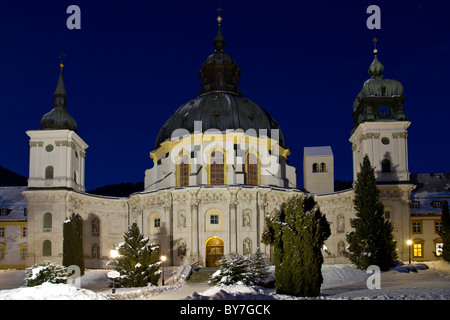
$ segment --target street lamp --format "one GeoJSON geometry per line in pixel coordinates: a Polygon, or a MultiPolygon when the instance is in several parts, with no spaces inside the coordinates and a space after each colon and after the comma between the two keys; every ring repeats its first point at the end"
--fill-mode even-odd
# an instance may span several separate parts
{"type": "Polygon", "coordinates": [[[410,239],[408,239],[407,242],[406,242],[409,247],[409,264],[411,264],[411,246],[413,243],[414,242],[410,239]]]}
{"type": "MultiPolygon", "coordinates": [[[[108,272],[107,276],[110,278],[114,279],[113,280],[112,294],[115,294],[115,279],[119,277],[120,275],[120,273],[114,270],[109,272],[108,272]]],[[[118,259],[119,254],[118,250],[114,249],[113,249],[111,250],[110,251],[110,256],[114,261],[117,257],[118,259]]]]}
{"type": "Polygon", "coordinates": [[[162,254],[161,259],[163,267],[162,276],[162,284],[164,287],[164,262],[165,262],[167,258],[164,254],[163,256],[162,254]]]}

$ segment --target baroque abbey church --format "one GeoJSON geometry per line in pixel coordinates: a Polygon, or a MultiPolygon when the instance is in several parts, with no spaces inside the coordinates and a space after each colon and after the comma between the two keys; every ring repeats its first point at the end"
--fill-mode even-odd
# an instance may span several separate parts
{"type": "MultiPolygon", "coordinates": [[[[30,166],[28,187],[24,192],[28,205],[26,266],[50,260],[61,264],[63,251],[63,222],[74,213],[79,214],[84,222],[83,248],[86,268],[104,268],[109,259],[110,250],[123,241],[123,234],[132,222],[136,221],[143,235],[159,245],[160,253],[167,255],[169,265],[199,264],[213,267],[222,256],[234,253],[244,255],[253,254],[259,247],[269,260],[272,255],[271,248],[260,241],[266,217],[271,216],[289,198],[312,193],[331,225],[331,235],[325,244],[324,257],[325,263],[350,263],[342,254],[346,246],[346,234],[351,231],[350,220],[355,217],[353,189],[334,193],[334,174],[333,151],[327,146],[305,148],[303,167],[305,192],[297,189],[296,168],[288,165],[289,147],[276,120],[276,114],[272,115],[245,96],[238,86],[240,69],[231,56],[225,52],[226,42],[221,33],[221,19],[219,15],[219,30],[213,43],[214,52],[205,59],[200,71],[201,90],[196,97],[186,102],[162,125],[150,155],[154,164],[152,168],[145,171],[145,189],[126,198],[117,198],[94,195],[85,192],[85,159],[88,145],[77,130],[77,124],[66,108],[66,96],[62,64],[54,96],[54,108],[42,117],[39,129],[26,132],[30,139],[30,166]]],[[[363,85],[353,104],[354,127],[349,129],[355,179],[363,158],[367,153],[375,169],[386,217],[393,223],[399,258],[407,261],[410,247],[405,243],[409,239],[413,240],[415,259],[434,259],[432,252],[442,243],[431,224],[438,220],[438,214],[413,216],[410,209],[412,193],[417,186],[408,169],[407,131],[410,123],[405,112],[403,88],[400,82],[383,78],[384,67],[378,59],[376,50],[374,59],[369,68],[370,77],[363,85]],[[421,234],[414,234],[414,224],[421,222],[421,234]]]]}

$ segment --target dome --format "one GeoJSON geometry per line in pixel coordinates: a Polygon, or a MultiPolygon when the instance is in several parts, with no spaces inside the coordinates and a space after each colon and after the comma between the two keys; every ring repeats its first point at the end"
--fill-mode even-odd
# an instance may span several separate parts
{"type": "Polygon", "coordinates": [[[277,123],[269,113],[252,101],[244,97],[234,94],[226,92],[212,92],[201,96],[184,104],[179,108],[175,112],[165,123],[159,133],[155,145],[156,150],[164,140],[179,137],[172,137],[172,133],[177,129],[186,129],[190,134],[194,133],[194,121],[201,121],[201,128],[202,132],[214,128],[224,133],[227,129],[241,129],[245,132],[249,129],[254,129],[258,135],[263,134],[271,138],[271,129],[279,129],[279,145],[286,149],[284,137],[277,123]],[[260,132],[265,129],[267,132],[260,132]]]}
{"type": "Polygon", "coordinates": [[[53,109],[42,117],[40,122],[41,130],[52,129],[68,129],[77,132],[77,126],[76,122],[72,116],[68,113],[66,109],[61,107],[58,107],[53,109]]]}
{"type": "Polygon", "coordinates": [[[194,133],[194,122],[201,121],[201,131],[204,132],[209,129],[216,129],[223,133],[227,130],[234,130],[241,129],[245,132],[250,129],[254,129],[257,135],[276,139],[277,137],[272,137],[271,129],[278,129],[279,146],[286,148],[284,137],[277,123],[268,112],[249,99],[244,97],[238,87],[241,71],[234,60],[224,50],[226,42],[222,35],[219,17],[219,26],[218,33],[213,43],[215,49],[214,53],[208,56],[199,72],[202,88],[197,98],[189,101],[178,108],[162,127],[156,140],[155,149],[159,148],[160,144],[166,140],[180,138],[171,134],[177,129],[186,129],[190,134],[194,133]]]}
{"type": "Polygon", "coordinates": [[[353,108],[355,110],[361,100],[366,97],[386,97],[403,96],[404,90],[402,85],[399,81],[392,79],[384,79],[384,76],[382,74],[384,67],[382,63],[378,59],[376,54],[372,63],[369,68],[368,73],[372,77],[365,81],[361,90],[354,102],[353,108]]]}

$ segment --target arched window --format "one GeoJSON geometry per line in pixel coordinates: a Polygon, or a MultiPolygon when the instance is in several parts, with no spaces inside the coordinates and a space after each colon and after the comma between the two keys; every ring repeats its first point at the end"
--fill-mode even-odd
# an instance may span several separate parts
{"type": "Polygon", "coordinates": [[[382,173],[387,173],[391,172],[391,163],[389,159],[384,159],[384,161],[383,159],[381,163],[382,169],[382,173]]]}
{"type": "Polygon", "coordinates": [[[52,214],[50,212],[46,212],[43,217],[43,228],[47,229],[51,229],[52,227],[52,214]]]}
{"type": "Polygon", "coordinates": [[[189,156],[185,154],[180,158],[180,162],[178,166],[178,186],[180,187],[184,187],[189,185],[189,173],[190,175],[189,168],[189,156]]]}
{"type": "Polygon", "coordinates": [[[314,163],[312,167],[312,171],[315,172],[319,172],[319,165],[316,163],[314,163]]]}
{"type": "Polygon", "coordinates": [[[321,163],[320,166],[320,172],[326,172],[327,171],[326,168],[326,164],[325,163],[321,163]]]}
{"type": "Polygon", "coordinates": [[[50,240],[46,240],[43,242],[42,253],[43,251],[43,256],[51,256],[52,254],[52,244],[50,240]]]}
{"type": "Polygon", "coordinates": [[[210,184],[213,185],[223,185],[224,183],[224,156],[222,152],[218,151],[214,151],[211,153],[210,164],[210,184]]]}
{"type": "Polygon", "coordinates": [[[258,185],[258,158],[255,154],[251,153],[248,153],[246,161],[246,179],[247,185],[258,185]]]}
{"type": "Polygon", "coordinates": [[[45,179],[53,179],[54,175],[54,170],[53,166],[47,166],[45,170],[45,179]]]}

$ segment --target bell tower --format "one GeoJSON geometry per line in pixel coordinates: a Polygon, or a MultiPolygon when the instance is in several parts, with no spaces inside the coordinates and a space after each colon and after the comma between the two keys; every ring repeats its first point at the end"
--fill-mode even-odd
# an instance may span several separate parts
{"type": "Polygon", "coordinates": [[[374,37],[374,59],[368,70],[370,77],[364,84],[362,89],[354,101],[353,108],[354,127],[351,133],[350,141],[352,145],[353,159],[353,176],[355,181],[364,157],[367,153],[375,172],[378,182],[394,182],[409,181],[407,139],[407,130],[410,124],[404,110],[404,103],[403,86],[398,80],[385,79],[382,74],[384,67],[377,57],[376,40],[374,37]]]}
{"type": "Polygon", "coordinates": [[[40,130],[34,130],[26,132],[30,139],[30,162],[28,188],[65,188],[85,192],[85,151],[88,146],[77,134],[77,125],[73,117],[67,112],[66,103],[67,97],[63,77],[63,65],[61,60],[61,68],[54,96],[54,104],[53,109],[42,117],[40,124],[40,130]]]}

